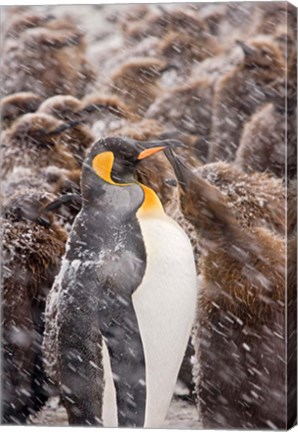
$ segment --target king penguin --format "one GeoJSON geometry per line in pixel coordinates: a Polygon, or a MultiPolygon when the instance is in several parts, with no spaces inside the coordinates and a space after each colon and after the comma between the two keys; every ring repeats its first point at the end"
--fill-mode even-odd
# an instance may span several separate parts
{"type": "Polygon", "coordinates": [[[56,333],[55,337],[58,374],[63,403],[67,411],[70,424],[85,425],[101,425],[111,427],[160,427],[165,419],[174,390],[177,377],[190,334],[194,318],[197,290],[197,280],[192,247],[188,238],[180,226],[166,215],[159,199],[152,189],[137,182],[134,177],[135,170],[141,160],[167,148],[183,144],[173,140],[142,142],[116,137],[109,137],[93,143],[83,165],[81,182],[82,208],[76,218],[70,235],[61,269],[54,285],[55,293],[50,300],[56,302],[56,333]]]}

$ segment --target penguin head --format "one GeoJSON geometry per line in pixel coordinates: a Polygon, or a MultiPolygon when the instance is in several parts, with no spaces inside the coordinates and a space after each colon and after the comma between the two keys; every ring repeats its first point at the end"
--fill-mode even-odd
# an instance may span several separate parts
{"type": "Polygon", "coordinates": [[[126,84],[129,89],[133,86],[142,84],[143,86],[149,83],[156,83],[161,76],[163,72],[167,71],[169,66],[165,61],[152,57],[144,57],[140,58],[133,58],[120,66],[114,73],[112,77],[113,84],[117,86],[122,83],[126,84]]]}
{"type": "Polygon", "coordinates": [[[59,141],[63,132],[73,127],[73,122],[65,123],[49,115],[41,113],[27,113],[15,121],[9,131],[10,140],[16,143],[20,147],[35,147],[39,149],[45,148],[50,149],[54,148],[59,141]]]}
{"type": "Polygon", "coordinates": [[[82,106],[81,114],[86,116],[88,116],[87,121],[92,122],[92,116],[94,117],[93,121],[97,121],[99,119],[105,118],[109,113],[113,115],[118,118],[125,118],[130,120],[135,121],[139,118],[134,112],[131,112],[129,108],[118,96],[110,94],[103,95],[100,93],[92,93],[83,98],[81,102],[82,106]]]}
{"type": "Polygon", "coordinates": [[[200,233],[205,237],[208,232],[208,239],[218,240],[222,234],[222,230],[226,230],[234,226],[236,227],[237,223],[233,213],[229,208],[225,197],[217,187],[211,184],[197,172],[192,170],[187,167],[179,156],[174,154],[171,149],[167,149],[165,153],[173,168],[179,185],[179,202],[181,210],[186,219],[193,224],[200,233]]]}
{"type": "Polygon", "coordinates": [[[277,44],[273,42],[268,38],[264,37],[258,37],[246,42],[239,40],[236,41],[236,44],[241,47],[244,55],[243,63],[244,67],[248,69],[267,70],[282,71],[284,68],[284,60],[281,52],[277,44]]]}
{"type": "Polygon", "coordinates": [[[81,184],[83,198],[88,196],[90,198],[90,191],[93,190],[98,195],[99,191],[105,192],[111,185],[114,191],[117,186],[122,188],[127,186],[131,187],[135,185],[140,189],[140,186],[134,177],[137,168],[140,162],[160,151],[162,151],[170,147],[180,146],[184,145],[180,141],[176,140],[150,141],[137,141],[129,138],[117,137],[110,137],[99,140],[93,144],[83,165],[81,184]]]}
{"type": "Polygon", "coordinates": [[[65,121],[71,121],[79,117],[77,114],[80,110],[82,105],[80,100],[73,96],[69,95],[55,95],[45,100],[40,106],[38,112],[50,115],[60,120],[65,121]]]}
{"type": "MultiPolygon", "coordinates": [[[[172,166],[178,183],[179,197],[179,204],[183,214],[193,225],[197,226],[199,212],[205,212],[209,217],[210,207],[215,202],[222,203],[222,197],[217,188],[210,185],[194,170],[187,166],[185,164],[181,157],[175,153],[170,149],[166,149],[165,154],[172,166]]],[[[210,219],[212,216],[210,212],[210,219]]]]}
{"type": "Polygon", "coordinates": [[[13,16],[8,25],[5,31],[5,39],[9,38],[16,39],[20,37],[22,33],[29,29],[33,28],[46,26],[50,21],[55,19],[54,15],[50,14],[43,14],[41,15],[33,13],[24,13],[18,14],[17,12],[16,16],[13,16]]]}
{"type": "Polygon", "coordinates": [[[0,106],[0,113],[2,121],[2,128],[5,129],[11,126],[16,119],[27,113],[34,112],[37,110],[42,101],[41,97],[31,92],[20,92],[11,94],[1,99],[0,106]]]}

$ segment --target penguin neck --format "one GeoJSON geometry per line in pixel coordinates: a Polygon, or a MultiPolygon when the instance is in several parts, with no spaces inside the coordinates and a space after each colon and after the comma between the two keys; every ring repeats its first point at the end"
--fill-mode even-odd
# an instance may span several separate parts
{"type": "Polygon", "coordinates": [[[159,198],[155,192],[150,188],[140,183],[139,184],[143,190],[144,196],[144,200],[137,212],[137,217],[163,216],[165,214],[164,211],[162,204],[159,198]]]}

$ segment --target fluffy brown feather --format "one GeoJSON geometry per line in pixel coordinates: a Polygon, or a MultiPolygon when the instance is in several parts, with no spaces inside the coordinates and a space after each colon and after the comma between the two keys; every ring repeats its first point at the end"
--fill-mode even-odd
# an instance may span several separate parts
{"type": "Polygon", "coordinates": [[[2,318],[3,322],[2,333],[3,361],[2,365],[5,377],[2,390],[2,401],[3,405],[2,418],[3,423],[25,423],[28,416],[40,408],[49,396],[49,385],[44,372],[42,362],[41,344],[44,325],[43,314],[45,307],[45,298],[50,289],[56,274],[58,273],[66,239],[66,233],[56,222],[51,214],[43,211],[44,207],[54,195],[23,190],[6,201],[2,207],[2,293],[2,318]]]}
{"type": "Polygon", "coordinates": [[[200,262],[201,278],[197,309],[197,315],[193,338],[195,349],[195,361],[194,376],[202,420],[204,428],[261,428],[286,427],[286,411],[279,401],[285,400],[285,354],[284,350],[285,336],[285,241],[266,228],[254,227],[249,230],[241,227],[228,204],[228,198],[215,187],[198,175],[191,172],[172,155],[171,159],[180,185],[180,203],[183,214],[193,225],[203,241],[203,251],[200,262]]]}
{"type": "Polygon", "coordinates": [[[243,61],[220,79],[218,81],[215,87],[212,141],[211,151],[209,157],[210,163],[219,160],[233,161],[239,144],[244,124],[259,107],[266,102],[266,90],[270,90],[275,83],[277,78],[283,79],[285,75],[285,63],[282,55],[279,49],[271,40],[264,37],[258,37],[246,43],[239,42],[243,50],[244,54],[243,61]]]}

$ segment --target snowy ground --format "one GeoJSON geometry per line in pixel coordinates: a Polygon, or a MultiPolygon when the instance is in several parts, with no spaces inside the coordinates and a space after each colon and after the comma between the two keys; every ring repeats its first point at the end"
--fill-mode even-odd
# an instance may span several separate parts
{"type": "MultiPolygon", "coordinates": [[[[198,418],[198,414],[195,406],[189,402],[177,398],[173,398],[166,420],[163,426],[164,428],[181,429],[200,429],[202,427],[198,418]]],[[[58,397],[49,400],[43,409],[33,418],[32,418],[30,423],[36,425],[59,426],[67,426],[68,424],[66,412],[62,405],[60,405],[58,397]]]]}

